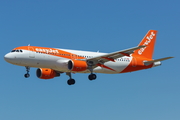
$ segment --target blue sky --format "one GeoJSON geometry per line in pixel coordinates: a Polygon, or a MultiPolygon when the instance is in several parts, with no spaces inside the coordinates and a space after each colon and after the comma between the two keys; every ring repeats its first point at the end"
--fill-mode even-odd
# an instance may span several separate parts
{"type": "Polygon", "coordinates": [[[65,0],[67,1],[55,0],[0,0],[0,33],[1,49],[0,54],[2,59],[0,59],[1,67],[0,94],[0,119],[3,120],[61,120],[124,120],[180,120],[180,93],[179,54],[180,10],[179,6],[180,2],[178,0],[164,1],[150,0],[152,1],[136,0],[129,0],[125,1],[115,0],[65,0]],[[175,58],[163,62],[162,66],[146,70],[129,73],[112,75],[102,74],[97,74],[97,81],[89,81],[86,74],[73,74],[73,78],[77,80],[75,86],[69,86],[65,83],[69,77],[64,74],[57,78],[45,81],[37,78],[35,74],[36,68],[31,68],[31,77],[27,79],[24,78],[25,68],[6,63],[3,58],[6,53],[19,46],[25,46],[29,44],[34,46],[53,47],[93,51],[112,52],[136,46],[150,29],[158,30],[157,42],[156,43],[154,57],[156,59],[170,56],[174,56],[175,58]]]}

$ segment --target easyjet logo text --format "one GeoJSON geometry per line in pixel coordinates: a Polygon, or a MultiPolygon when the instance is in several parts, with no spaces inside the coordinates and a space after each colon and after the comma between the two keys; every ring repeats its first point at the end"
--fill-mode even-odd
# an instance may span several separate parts
{"type": "MultiPolygon", "coordinates": [[[[151,35],[147,36],[146,39],[146,40],[143,45],[147,46],[152,42],[150,41],[154,38],[155,34],[154,32],[151,32],[151,35]]],[[[138,51],[138,53],[140,56],[144,51],[146,48],[146,47],[142,48],[138,51]]]]}
{"type": "Polygon", "coordinates": [[[45,49],[37,48],[35,49],[38,53],[39,52],[52,53],[59,53],[58,50],[49,49],[45,49]]]}

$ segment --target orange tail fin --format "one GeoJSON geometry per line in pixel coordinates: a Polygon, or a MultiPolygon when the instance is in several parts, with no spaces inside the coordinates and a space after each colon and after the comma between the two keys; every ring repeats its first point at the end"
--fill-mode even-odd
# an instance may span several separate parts
{"type": "Polygon", "coordinates": [[[149,30],[145,36],[139,44],[138,46],[145,45],[146,47],[140,49],[135,51],[133,55],[141,56],[147,58],[152,59],[154,50],[154,47],[156,39],[157,31],[155,30],[149,30]]]}

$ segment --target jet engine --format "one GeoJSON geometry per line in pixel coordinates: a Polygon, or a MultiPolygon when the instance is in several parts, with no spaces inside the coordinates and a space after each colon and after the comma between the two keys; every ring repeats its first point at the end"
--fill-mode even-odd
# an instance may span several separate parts
{"type": "Polygon", "coordinates": [[[57,73],[55,70],[47,68],[38,68],[36,72],[37,77],[41,79],[52,79],[52,78],[60,76],[60,73],[57,73]]]}
{"type": "Polygon", "coordinates": [[[70,60],[68,62],[68,69],[72,71],[78,72],[86,70],[88,66],[86,62],[86,61],[70,60]]]}

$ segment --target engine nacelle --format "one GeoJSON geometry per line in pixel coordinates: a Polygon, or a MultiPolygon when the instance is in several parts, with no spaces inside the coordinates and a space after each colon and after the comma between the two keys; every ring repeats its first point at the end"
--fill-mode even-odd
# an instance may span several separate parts
{"type": "Polygon", "coordinates": [[[87,70],[88,65],[87,65],[86,61],[70,60],[68,62],[68,69],[72,71],[78,72],[82,71],[87,70]]]}
{"type": "Polygon", "coordinates": [[[41,79],[51,79],[55,77],[60,76],[60,73],[58,73],[54,70],[47,68],[38,68],[36,72],[37,77],[41,79]]]}

